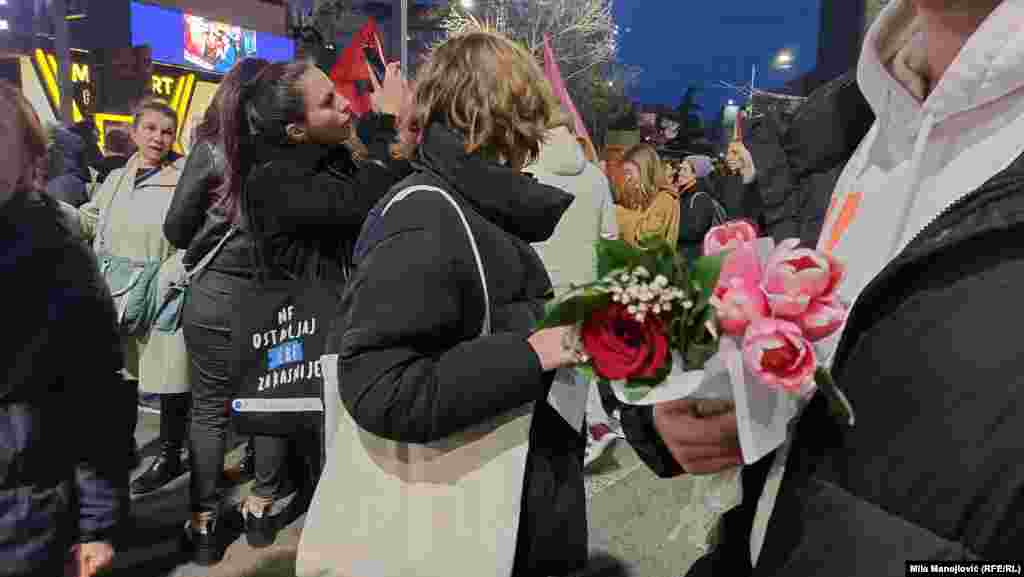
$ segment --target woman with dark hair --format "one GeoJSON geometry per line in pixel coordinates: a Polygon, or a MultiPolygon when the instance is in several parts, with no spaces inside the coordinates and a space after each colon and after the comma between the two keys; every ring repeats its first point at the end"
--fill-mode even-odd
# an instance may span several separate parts
{"type": "Polygon", "coordinates": [[[113,562],[116,532],[128,513],[129,454],[132,436],[125,425],[134,411],[134,399],[118,374],[124,364],[113,304],[90,252],[61,225],[56,201],[44,194],[34,174],[46,152],[46,137],[32,108],[17,88],[0,79],[0,189],[0,277],[9,305],[6,320],[10,326],[28,330],[5,331],[0,341],[0,574],[18,577],[68,575],[90,577],[113,562]]]}
{"type": "MultiPolygon", "coordinates": [[[[389,147],[396,138],[395,117],[402,105],[404,86],[395,65],[389,68],[384,84],[373,93],[378,114],[370,116],[368,158],[357,163],[347,145],[354,130],[348,101],[337,93],[329,78],[308,61],[270,64],[243,87],[241,95],[219,101],[225,168],[219,198],[207,215],[228,215],[240,231],[194,285],[183,316],[185,332],[198,371],[193,426],[195,461],[192,489],[193,515],[189,531],[197,563],[210,565],[221,560],[226,544],[218,519],[221,499],[216,485],[223,465],[224,433],[228,418],[228,404],[238,387],[227,378],[233,352],[230,328],[240,292],[253,285],[255,272],[266,278],[315,278],[336,283],[339,295],[344,285],[353,242],[369,210],[408,170],[407,163],[391,159],[389,147]],[[235,253],[228,249],[235,243],[246,248],[235,253]]],[[[290,452],[288,438],[255,437],[256,482],[242,509],[249,543],[260,547],[273,543],[277,519],[270,514],[273,503],[284,496],[289,480],[283,463],[290,452]]],[[[219,234],[210,234],[208,248],[230,227],[227,216],[216,226],[208,216],[207,227],[219,226],[219,234]]]]}
{"type": "MultiPolygon", "coordinates": [[[[209,316],[211,311],[231,311],[233,293],[246,289],[251,275],[251,239],[243,233],[227,235],[239,221],[238,196],[239,178],[227,168],[225,156],[238,154],[241,135],[238,131],[221,129],[238,125],[237,117],[242,88],[270,63],[263,59],[248,58],[239,62],[223,79],[195,134],[195,144],[187,160],[164,222],[164,234],[173,245],[185,251],[184,265],[190,269],[216,247],[221,246],[203,273],[195,279],[192,295],[184,313],[183,323],[191,323],[192,315],[209,316]]],[[[206,495],[215,494],[223,472],[229,417],[223,407],[222,391],[231,388],[227,349],[218,345],[230,342],[230,325],[222,322],[206,326],[208,338],[196,340],[194,331],[186,331],[186,344],[192,369],[193,410],[190,432],[192,501],[197,504],[206,495]],[[211,335],[222,335],[222,339],[214,339],[211,335]]],[[[252,469],[251,442],[239,470],[228,472],[236,479],[252,469]]]]}

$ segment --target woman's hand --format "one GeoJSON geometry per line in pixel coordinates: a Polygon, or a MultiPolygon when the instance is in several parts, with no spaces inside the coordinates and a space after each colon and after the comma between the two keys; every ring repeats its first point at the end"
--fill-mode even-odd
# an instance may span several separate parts
{"type": "Polygon", "coordinates": [[[65,570],[66,575],[74,577],[92,577],[99,572],[108,568],[112,565],[114,557],[114,549],[109,543],[96,541],[73,546],[71,552],[71,559],[65,570]]]}
{"type": "Polygon", "coordinates": [[[583,361],[578,344],[578,331],[575,326],[570,325],[539,330],[529,337],[528,341],[540,359],[543,371],[547,371],[574,366],[583,361]]]}
{"type": "Polygon", "coordinates": [[[386,65],[385,76],[382,83],[376,79],[376,75],[371,73],[370,77],[373,85],[372,104],[375,111],[381,114],[396,116],[401,112],[407,89],[406,83],[402,75],[399,63],[393,62],[386,65]]]}

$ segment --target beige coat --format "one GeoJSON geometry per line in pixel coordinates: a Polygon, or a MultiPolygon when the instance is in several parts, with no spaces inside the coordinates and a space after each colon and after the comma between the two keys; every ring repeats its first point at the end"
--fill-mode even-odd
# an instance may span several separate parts
{"type": "MultiPolygon", "coordinates": [[[[134,182],[140,159],[135,154],[124,168],[115,170],[108,176],[91,201],[78,208],[83,236],[99,251],[100,231],[104,231],[107,252],[119,256],[142,260],[159,260],[165,263],[160,272],[161,278],[174,274],[174,256],[177,251],[163,235],[163,223],[184,164],[184,159],[166,167],[136,188],[134,182]]],[[[189,363],[181,330],[171,335],[153,331],[146,337],[124,339],[126,371],[139,380],[141,390],[150,393],[184,393],[190,390],[189,363]]]]}
{"type": "Polygon", "coordinates": [[[597,276],[595,245],[599,237],[616,238],[618,233],[614,203],[609,182],[602,171],[594,164],[587,161],[581,146],[566,127],[550,130],[535,162],[523,170],[534,175],[539,182],[559,188],[575,197],[573,202],[563,216],[550,239],[533,245],[546,267],[557,295],[562,294],[570,284],[579,285],[595,281],[597,276]]]}

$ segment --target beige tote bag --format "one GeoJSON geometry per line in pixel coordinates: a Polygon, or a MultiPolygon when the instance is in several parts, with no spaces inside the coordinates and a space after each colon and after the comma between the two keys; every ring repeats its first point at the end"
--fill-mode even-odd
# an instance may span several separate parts
{"type": "MultiPolygon", "coordinates": [[[[327,462],[308,513],[299,546],[296,574],[300,577],[509,577],[513,567],[533,405],[528,405],[440,441],[424,445],[400,443],[380,438],[360,428],[340,402],[338,393],[337,355],[324,356],[325,403],[333,405],[325,415],[330,423],[331,413],[336,413],[337,429],[327,441],[327,462]]],[[[458,212],[470,240],[487,301],[482,336],[491,333],[490,302],[483,265],[475,239],[462,210],[447,192],[435,187],[417,186],[400,191],[385,207],[384,214],[392,204],[418,191],[433,191],[443,196],[458,212]]]]}

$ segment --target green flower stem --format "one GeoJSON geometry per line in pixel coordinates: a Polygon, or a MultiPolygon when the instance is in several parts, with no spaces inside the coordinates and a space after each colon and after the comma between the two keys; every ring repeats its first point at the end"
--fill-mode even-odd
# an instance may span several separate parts
{"type": "Polygon", "coordinates": [[[828,399],[830,413],[842,425],[850,427],[854,426],[855,422],[855,416],[852,405],[836,384],[829,370],[823,367],[817,367],[815,374],[815,382],[820,390],[828,399]]]}

